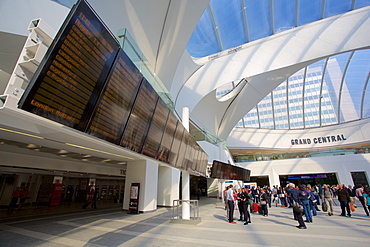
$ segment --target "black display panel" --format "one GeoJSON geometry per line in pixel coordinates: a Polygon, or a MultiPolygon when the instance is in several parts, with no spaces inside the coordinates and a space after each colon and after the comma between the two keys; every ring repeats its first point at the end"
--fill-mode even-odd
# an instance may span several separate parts
{"type": "Polygon", "coordinates": [[[185,155],[187,151],[188,145],[187,146],[188,140],[188,133],[187,131],[181,123],[178,124],[184,129],[183,133],[182,138],[180,141],[180,145],[178,155],[177,160],[175,164],[175,166],[181,169],[182,169],[186,170],[187,168],[185,161],[184,163],[185,157],[185,155]]]}
{"type": "Polygon", "coordinates": [[[114,143],[119,144],[123,131],[126,125],[127,120],[140,85],[141,81],[143,77],[136,67],[128,57],[123,50],[120,50],[119,54],[107,80],[107,84],[95,109],[93,117],[87,128],[87,133],[97,137],[114,143]]]}
{"type": "Polygon", "coordinates": [[[46,54],[25,92],[20,102],[20,108],[30,112],[60,123],[80,130],[84,130],[91,115],[91,113],[102,88],[111,66],[119,49],[119,44],[95,14],[86,2],[80,1],[71,11],[46,54]]]}
{"type": "Polygon", "coordinates": [[[171,147],[174,137],[178,120],[172,112],[169,112],[164,133],[162,138],[160,147],[158,151],[157,158],[158,160],[163,161],[167,163],[170,163],[169,159],[171,147]]]}
{"type": "Polygon", "coordinates": [[[161,98],[158,98],[157,104],[154,113],[148,133],[144,143],[143,149],[142,153],[147,156],[154,158],[156,158],[166,124],[167,117],[169,113],[169,109],[165,103],[161,98]]]}
{"type": "Polygon", "coordinates": [[[158,96],[158,95],[148,81],[144,78],[136,98],[127,124],[125,129],[121,140],[120,145],[136,152],[141,153],[143,147],[143,143],[145,138],[147,134],[150,123],[154,110],[158,96]]]}
{"type": "MultiPolygon", "coordinates": [[[[183,136],[185,129],[182,124],[178,121],[177,124],[175,133],[174,138],[172,143],[170,152],[169,159],[170,164],[171,164],[176,167],[180,167],[178,166],[177,165],[177,161],[180,149],[180,147],[183,136]]],[[[181,150],[181,152],[185,152],[185,150],[181,150]]]]}
{"type": "Polygon", "coordinates": [[[241,167],[233,166],[233,165],[214,160],[213,163],[211,170],[211,178],[215,178],[231,180],[236,180],[249,181],[250,179],[250,170],[241,167]]]}

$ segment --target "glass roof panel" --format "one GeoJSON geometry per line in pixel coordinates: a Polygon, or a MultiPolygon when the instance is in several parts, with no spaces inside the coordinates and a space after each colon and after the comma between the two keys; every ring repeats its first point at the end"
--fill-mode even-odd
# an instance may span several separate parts
{"type": "Polygon", "coordinates": [[[355,6],[354,8],[356,9],[361,8],[367,6],[369,6],[370,4],[370,0],[356,0],[355,2],[355,6]]]}
{"type": "Polygon", "coordinates": [[[272,34],[271,26],[270,9],[270,0],[245,0],[246,14],[248,28],[250,36],[250,41],[258,40],[258,39],[266,37],[272,34]]]}
{"type": "Polygon", "coordinates": [[[187,45],[187,50],[190,51],[191,55],[195,57],[202,57],[219,52],[219,46],[210,14],[209,9],[207,8],[200,20],[191,37],[187,45]]]}
{"type": "Polygon", "coordinates": [[[343,13],[347,12],[351,10],[352,2],[353,1],[343,0],[326,0],[325,3],[324,17],[326,18],[329,17],[343,13]]]}
{"type": "Polygon", "coordinates": [[[368,74],[370,70],[370,50],[359,50],[354,53],[349,63],[345,76],[343,83],[341,97],[341,103],[340,107],[341,111],[341,116],[340,121],[345,122],[360,119],[361,117],[361,107],[364,85],[365,81],[367,80],[368,74]]]}
{"type": "Polygon", "coordinates": [[[304,73],[305,69],[302,69],[289,78],[288,83],[288,102],[289,116],[290,128],[293,129],[304,128],[303,119],[303,103],[302,101],[303,97],[303,93],[302,88],[303,90],[304,73]]]}
{"type": "Polygon", "coordinates": [[[304,110],[305,126],[306,128],[319,127],[320,125],[319,107],[320,103],[321,84],[322,80],[323,72],[325,64],[325,59],[308,66],[306,73],[304,89],[304,110]]]}
{"type": "Polygon", "coordinates": [[[244,21],[243,13],[240,0],[230,0],[226,1],[211,1],[210,6],[212,10],[216,25],[220,38],[223,50],[229,49],[237,46],[244,43],[247,43],[244,21]]]}
{"type": "Polygon", "coordinates": [[[322,0],[300,0],[298,4],[298,26],[313,22],[321,19],[322,4],[322,0]]]}
{"type": "Polygon", "coordinates": [[[296,2],[294,1],[273,1],[273,9],[274,29],[274,33],[278,33],[292,28],[295,27],[296,10],[296,2]]]}

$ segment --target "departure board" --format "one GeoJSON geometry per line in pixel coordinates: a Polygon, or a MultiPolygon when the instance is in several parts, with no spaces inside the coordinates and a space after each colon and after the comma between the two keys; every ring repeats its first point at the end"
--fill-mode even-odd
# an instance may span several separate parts
{"type": "MultiPolygon", "coordinates": [[[[201,170],[196,172],[205,175],[207,161],[202,160],[199,166],[200,156],[195,148],[197,144],[177,118],[164,102],[120,46],[115,38],[85,0],[79,0],[73,7],[45,55],[24,93],[19,103],[19,108],[101,139],[167,163],[180,169],[201,170]]],[[[207,155],[200,149],[203,157],[207,159],[207,155]]]]}
{"type": "Polygon", "coordinates": [[[94,104],[101,90],[110,68],[119,49],[118,43],[86,3],[82,0],[70,13],[45,56],[24,94],[20,103],[20,108],[63,124],[80,130],[84,129],[90,116],[94,104]]]}
{"type": "Polygon", "coordinates": [[[154,113],[151,123],[147,136],[145,140],[142,152],[145,155],[154,158],[156,158],[159,146],[160,146],[161,140],[163,135],[166,122],[168,114],[169,114],[169,109],[165,103],[161,98],[158,98],[157,104],[154,113]]]}
{"type": "Polygon", "coordinates": [[[136,152],[141,153],[143,142],[147,134],[150,123],[155,107],[158,95],[148,81],[144,78],[136,98],[127,124],[122,137],[120,145],[136,152]]]}
{"type": "Polygon", "coordinates": [[[236,180],[249,181],[250,179],[250,170],[241,167],[233,166],[233,165],[214,160],[213,163],[211,170],[211,178],[228,179],[236,180]]]}
{"type": "Polygon", "coordinates": [[[93,118],[88,127],[87,132],[89,134],[114,143],[119,144],[123,131],[126,125],[127,120],[140,85],[142,79],[142,75],[123,50],[120,50],[119,54],[111,71],[105,88],[94,112],[93,118]]]}
{"type": "Polygon", "coordinates": [[[186,152],[187,152],[188,145],[187,144],[187,131],[183,126],[180,122],[179,125],[183,128],[184,128],[184,132],[183,133],[182,138],[180,141],[180,145],[177,160],[175,164],[175,166],[181,169],[187,169],[186,164],[184,161],[186,152]]]}
{"type": "Polygon", "coordinates": [[[169,158],[171,147],[174,137],[178,120],[175,115],[170,112],[168,116],[163,136],[162,138],[160,147],[157,155],[157,159],[161,161],[163,161],[167,163],[170,163],[169,158]]]}
{"type": "MultiPolygon", "coordinates": [[[[182,124],[178,121],[177,124],[175,132],[173,141],[171,146],[169,158],[169,163],[176,167],[178,156],[180,150],[180,146],[183,136],[185,129],[182,124]]],[[[186,151],[184,150],[183,150],[181,151],[186,151]]]]}

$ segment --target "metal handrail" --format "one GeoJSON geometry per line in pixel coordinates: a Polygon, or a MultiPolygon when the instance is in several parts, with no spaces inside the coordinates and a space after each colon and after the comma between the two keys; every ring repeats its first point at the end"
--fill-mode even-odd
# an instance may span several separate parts
{"type": "Polygon", "coordinates": [[[184,202],[188,202],[190,205],[190,220],[197,220],[200,218],[199,213],[199,207],[198,200],[182,200],[176,199],[178,200],[173,200],[173,206],[172,215],[172,219],[181,219],[182,210],[181,212],[180,210],[184,202]]]}

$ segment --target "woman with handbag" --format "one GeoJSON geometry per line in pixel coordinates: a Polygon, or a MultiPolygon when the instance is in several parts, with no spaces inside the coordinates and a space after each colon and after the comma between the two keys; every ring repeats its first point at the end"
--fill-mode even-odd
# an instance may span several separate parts
{"type": "Polygon", "coordinates": [[[267,208],[268,202],[268,198],[267,191],[264,187],[262,190],[262,194],[260,196],[260,205],[262,208],[262,215],[264,216],[268,216],[268,206],[267,208]]]}

